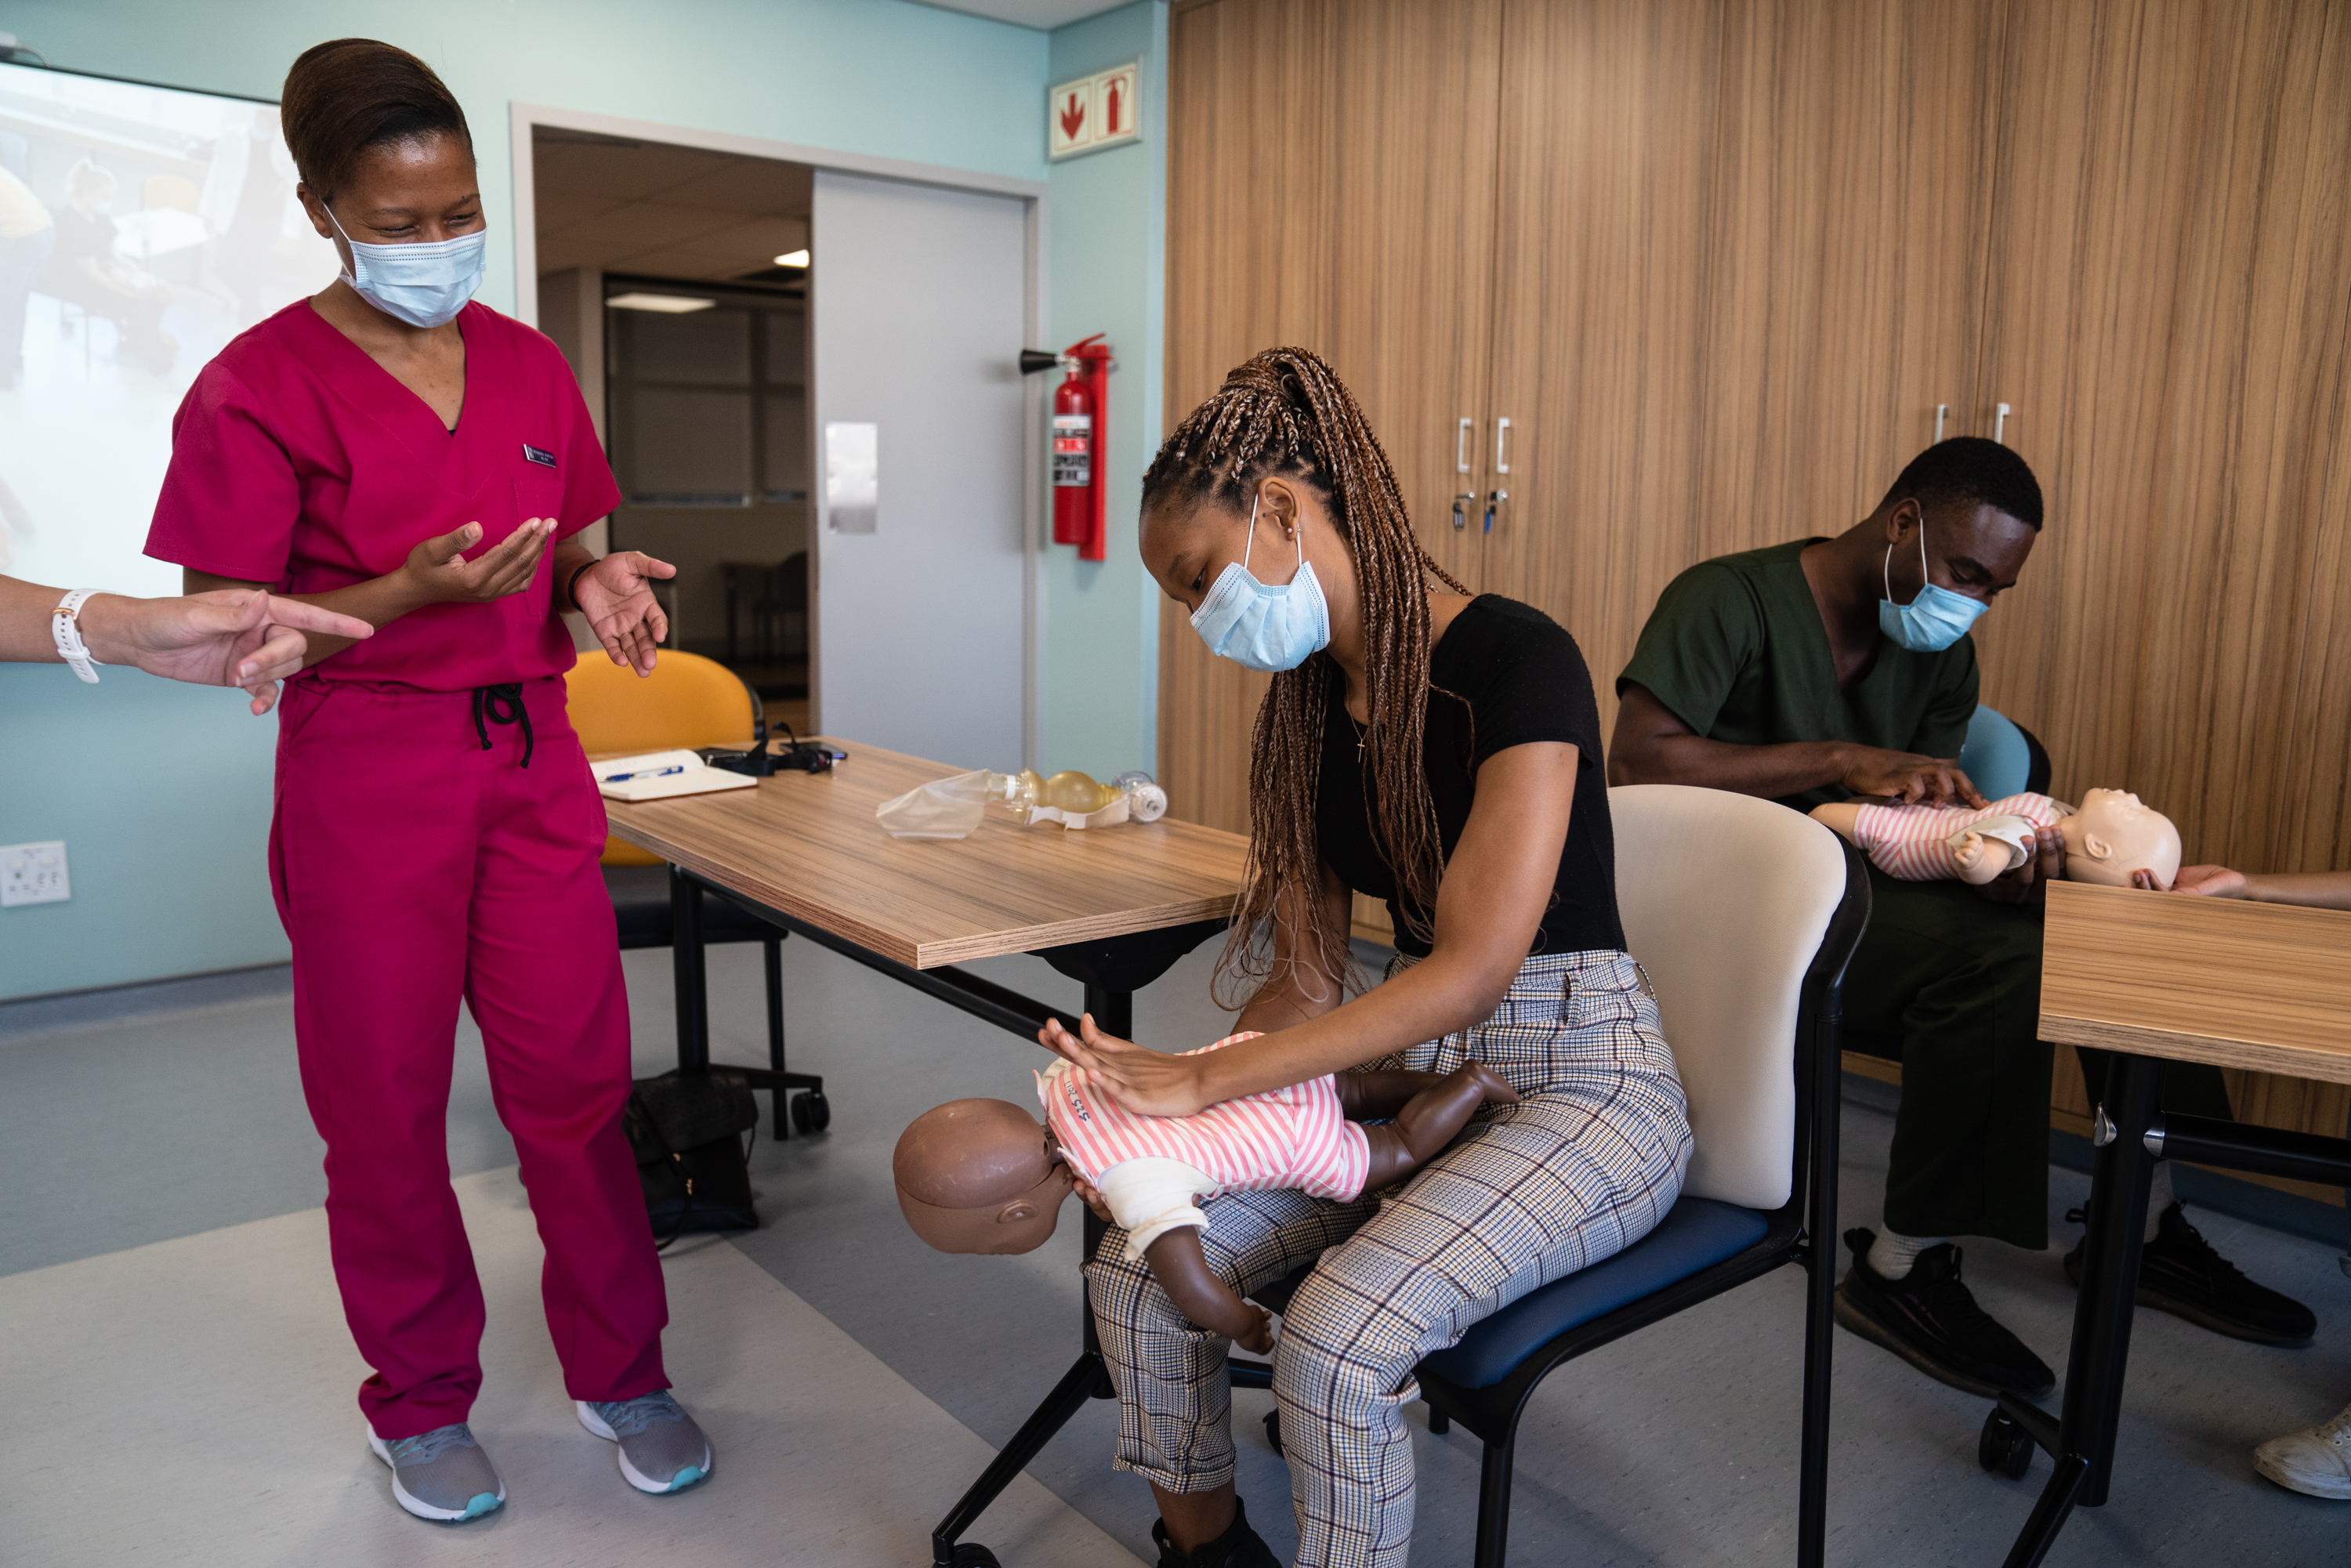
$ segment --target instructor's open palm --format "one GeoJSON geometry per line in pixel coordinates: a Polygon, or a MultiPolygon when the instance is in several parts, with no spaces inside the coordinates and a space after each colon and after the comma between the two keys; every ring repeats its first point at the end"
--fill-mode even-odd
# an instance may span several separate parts
{"type": "Polygon", "coordinates": [[[634,667],[641,675],[650,675],[654,666],[656,646],[667,636],[666,619],[650,587],[653,580],[673,577],[676,568],[637,551],[623,549],[602,558],[579,575],[572,598],[613,663],[634,667]]]}
{"type": "Polygon", "coordinates": [[[415,596],[423,602],[487,602],[525,589],[531,583],[557,525],[554,518],[528,518],[505,539],[469,562],[462,553],[482,538],[482,528],[477,522],[469,522],[450,533],[428,539],[413,549],[402,570],[415,596]]]}

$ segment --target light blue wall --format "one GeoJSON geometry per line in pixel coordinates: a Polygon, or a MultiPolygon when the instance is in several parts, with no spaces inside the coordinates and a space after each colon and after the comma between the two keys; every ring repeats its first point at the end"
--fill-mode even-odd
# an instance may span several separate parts
{"type": "Polygon", "coordinates": [[[271,903],[266,862],[276,720],[250,716],[240,692],[187,686],[128,669],[105,668],[97,686],[82,685],[65,666],[0,665],[0,844],[62,839],[68,845],[72,897],[68,903],[0,910],[0,997],[28,995],[283,960],[287,947],[271,903]]]}
{"type": "Polygon", "coordinates": [[[1158,592],[1141,567],[1135,542],[1142,474],[1157,448],[1163,425],[1166,6],[1164,0],[1138,2],[1052,32],[1049,83],[1058,83],[1140,57],[1143,134],[1140,142],[1056,163],[1051,172],[1050,348],[1060,349],[1092,332],[1105,331],[1117,358],[1109,386],[1106,560],[1081,562],[1074,547],[1049,548],[1042,664],[1044,691],[1038,764],[1047,771],[1075,768],[1106,779],[1133,768],[1155,768],[1158,592]]]}
{"type": "MultiPolygon", "coordinates": [[[[673,0],[659,7],[611,0],[0,0],[0,27],[68,68],[273,99],[295,54],[327,37],[361,35],[400,43],[434,63],[469,110],[484,169],[494,247],[483,299],[500,309],[513,307],[507,105],[517,99],[1051,182],[1048,348],[1106,330],[1121,360],[1111,386],[1109,559],[1092,565],[1059,548],[1047,565],[1040,763],[1108,775],[1155,763],[1157,595],[1140,570],[1134,545],[1140,478],[1162,428],[1165,5],[1149,0],[1047,34],[893,0],[673,0]],[[1144,61],[1144,137],[1139,144],[1045,168],[1044,90],[1049,84],[1136,57],[1144,61]]],[[[285,942],[269,904],[265,859],[275,722],[246,717],[235,693],[187,689],[120,670],[89,689],[60,667],[0,667],[0,843],[63,838],[70,848],[73,901],[0,914],[0,998],[282,960],[285,942]]]]}

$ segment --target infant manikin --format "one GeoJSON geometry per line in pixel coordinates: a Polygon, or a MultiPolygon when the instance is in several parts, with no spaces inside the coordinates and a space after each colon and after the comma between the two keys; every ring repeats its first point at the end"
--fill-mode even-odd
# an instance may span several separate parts
{"type": "Polygon", "coordinates": [[[1852,800],[1819,805],[1810,814],[1860,847],[1875,865],[1900,880],[1957,879],[1979,885],[1989,883],[2032,857],[2035,829],[2054,826],[2064,839],[2066,879],[2129,887],[2136,871],[2149,871],[2160,887],[2170,887],[2183,855],[2179,833],[2168,819],[2145,806],[2134,793],[2094,788],[2078,810],[2043,795],[2027,793],[2004,798],[1983,808],[1943,807],[1852,800]]]}
{"type": "MultiPolygon", "coordinates": [[[[1193,1322],[1260,1354],[1271,1348],[1270,1314],[1238,1297],[1208,1266],[1199,1238],[1209,1220],[1197,1203],[1228,1191],[1296,1188],[1341,1202],[1404,1179],[1446,1148],[1484,1102],[1516,1103],[1518,1095],[1489,1069],[1472,1062],[1447,1075],[1396,1070],[1342,1073],[1216,1105],[1187,1118],[1134,1115],[1107,1101],[1067,1061],[1058,1061],[1036,1079],[1048,1125],[1011,1103],[986,1098],[955,1101],[926,1113],[905,1129],[893,1160],[901,1210],[921,1239],[940,1251],[1001,1254],[1029,1252],[1050,1238],[1076,1173],[1093,1186],[1128,1236],[1128,1259],[1146,1259],[1159,1284],[1193,1322]],[[1364,1117],[1395,1118],[1381,1125],[1361,1125],[1364,1117]]],[[[1214,1051],[1258,1036],[1242,1032],[1203,1049],[1214,1051]]]]}

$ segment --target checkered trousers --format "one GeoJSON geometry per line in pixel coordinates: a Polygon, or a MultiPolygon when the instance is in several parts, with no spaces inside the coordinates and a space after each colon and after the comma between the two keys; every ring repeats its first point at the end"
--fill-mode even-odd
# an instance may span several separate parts
{"type": "MultiPolygon", "coordinates": [[[[1398,1188],[1341,1204],[1289,1190],[1235,1192],[1210,1201],[1202,1241],[1211,1268],[1246,1295],[1320,1258],[1285,1312],[1274,1355],[1275,1385],[1301,1542],[1299,1568],[1402,1568],[1415,1518],[1412,1453],[1401,1410],[1420,1396],[1412,1371],[1422,1357],[1455,1343],[1472,1323],[1536,1288],[1622,1250],[1657,1224],[1677,1198],[1692,1147],[1684,1098],[1645,977],[1626,955],[1596,951],[1531,957],[1489,1020],[1365,1066],[1447,1072],[1470,1061],[1484,1062],[1520,1091],[1520,1105],[1486,1107],[1459,1141],[1398,1188]]],[[[1154,1282],[1145,1261],[1123,1262],[1123,1234],[1114,1230],[1087,1267],[1090,1297],[1122,1406],[1116,1464],[1176,1493],[1211,1490],[1234,1476],[1226,1338],[1192,1325],[1154,1282]]]]}

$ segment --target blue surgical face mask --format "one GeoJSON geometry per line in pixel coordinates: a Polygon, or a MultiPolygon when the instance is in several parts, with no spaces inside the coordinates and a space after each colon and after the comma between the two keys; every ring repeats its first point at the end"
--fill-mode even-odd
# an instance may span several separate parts
{"type": "MultiPolygon", "coordinates": [[[[1896,604],[1891,599],[1890,561],[1893,546],[1889,544],[1885,570],[1886,593],[1878,607],[1879,628],[1887,638],[1905,650],[1925,653],[1944,651],[1954,645],[1988,607],[1985,602],[1927,580],[1909,604],[1896,604]]],[[[1928,576],[1923,517],[1919,523],[1922,579],[1928,576]]]]}
{"type": "Polygon", "coordinates": [[[485,267],[486,230],[440,242],[397,244],[364,244],[351,240],[328,205],[329,220],[349,248],[350,261],[340,275],[362,298],[390,316],[421,329],[437,328],[454,319],[478,287],[485,267]]]}
{"type": "Polygon", "coordinates": [[[1272,673],[1293,669],[1328,644],[1331,633],[1327,602],[1311,566],[1303,559],[1302,538],[1300,541],[1300,564],[1290,583],[1268,586],[1246,570],[1253,544],[1259,504],[1253,499],[1249,539],[1242,562],[1228,564],[1190,620],[1210,652],[1259,672],[1272,673]]]}

